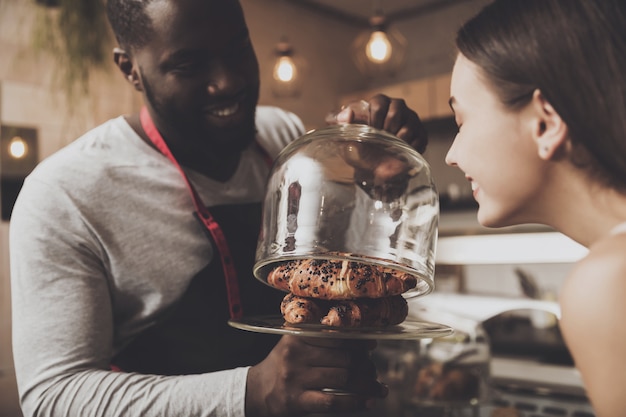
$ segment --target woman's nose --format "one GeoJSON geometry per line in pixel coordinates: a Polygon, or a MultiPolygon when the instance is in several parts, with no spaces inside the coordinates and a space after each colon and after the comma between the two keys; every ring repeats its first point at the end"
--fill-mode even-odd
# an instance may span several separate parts
{"type": "Polygon", "coordinates": [[[454,147],[455,142],[453,142],[448,151],[445,157],[445,163],[449,166],[455,166],[457,165],[456,161],[455,152],[454,153],[455,145],[454,147]]]}

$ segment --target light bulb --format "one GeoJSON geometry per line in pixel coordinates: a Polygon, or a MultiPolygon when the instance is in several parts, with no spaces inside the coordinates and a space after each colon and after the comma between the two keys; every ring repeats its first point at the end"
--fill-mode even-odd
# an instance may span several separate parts
{"type": "Polygon", "coordinates": [[[375,63],[385,63],[390,59],[391,55],[391,44],[385,32],[379,30],[377,31],[373,31],[366,46],[366,54],[368,58],[371,61],[375,63]]]}
{"type": "Polygon", "coordinates": [[[296,68],[295,64],[293,60],[290,56],[281,56],[278,60],[275,66],[274,71],[274,78],[278,81],[288,83],[294,80],[296,76],[296,68]]]}
{"type": "Polygon", "coordinates": [[[9,153],[14,159],[19,159],[25,156],[28,151],[28,147],[25,141],[21,137],[17,136],[10,141],[9,146],[9,153]]]}

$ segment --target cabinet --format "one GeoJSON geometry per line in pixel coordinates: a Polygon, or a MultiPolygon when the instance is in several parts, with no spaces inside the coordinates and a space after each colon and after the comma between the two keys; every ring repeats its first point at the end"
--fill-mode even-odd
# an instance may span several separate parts
{"type": "Polygon", "coordinates": [[[451,73],[446,73],[437,76],[397,83],[361,91],[353,92],[340,97],[340,106],[355,101],[362,99],[366,99],[376,94],[381,93],[396,98],[403,98],[409,107],[416,111],[422,120],[427,120],[452,116],[453,114],[449,106],[451,73]]]}

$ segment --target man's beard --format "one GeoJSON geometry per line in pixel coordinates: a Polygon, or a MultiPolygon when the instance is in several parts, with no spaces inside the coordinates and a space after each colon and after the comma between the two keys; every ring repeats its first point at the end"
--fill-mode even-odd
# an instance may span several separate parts
{"type": "Polygon", "coordinates": [[[235,153],[239,153],[247,148],[254,140],[256,136],[256,127],[255,116],[257,96],[242,103],[249,108],[245,110],[247,115],[244,122],[231,127],[221,127],[211,126],[199,110],[203,106],[195,106],[194,111],[199,112],[192,115],[179,111],[176,107],[157,99],[149,83],[144,80],[143,85],[146,99],[162,123],[159,127],[164,138],[170,147],[176,149],[185,154],[198,156],[220,154],[229,155],[235,153]]]}

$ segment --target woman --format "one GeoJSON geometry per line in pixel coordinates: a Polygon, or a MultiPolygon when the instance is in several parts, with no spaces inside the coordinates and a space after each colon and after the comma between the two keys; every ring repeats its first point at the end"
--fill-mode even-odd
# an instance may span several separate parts
{"type": "Polygon", "coordinates": [[[626,416],[626,304],[624,300],[626,293],[626,2],[622,0],[496,0],[463,26],[457,34],[458,56],[453,70],[450,101],[459,130],[446,158],[446,164],[459,167],[471,183],[474,197],[479,204],[478,219],[483,226],[500,227],[523,223],[543,223],[556,229],[589,248],[589,254],[572,268],[560,292],[562,315],[561,328],[566,342],[581,373],[591,401],[599,417],[626,416]]]}

